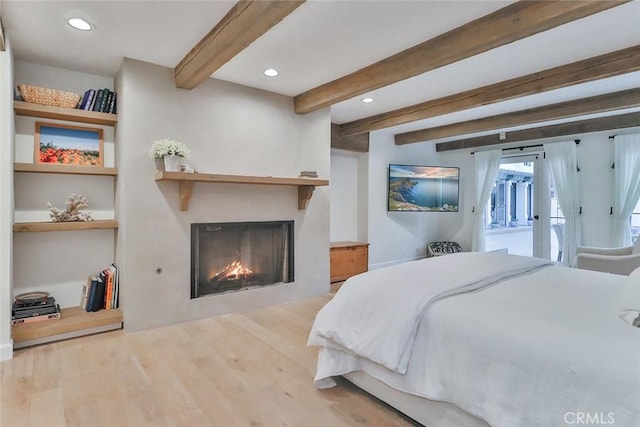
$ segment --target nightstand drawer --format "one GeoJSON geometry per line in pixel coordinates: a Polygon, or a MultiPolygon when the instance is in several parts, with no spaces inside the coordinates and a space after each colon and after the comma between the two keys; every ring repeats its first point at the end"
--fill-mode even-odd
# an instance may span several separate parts
{"type": "Polygon", "coordinates": [[[342,281],[356,274],[368,271],[368,243],[348,242],[337,242],[331,244],[330,253],[330,278],[331,282],[342,281]]]}

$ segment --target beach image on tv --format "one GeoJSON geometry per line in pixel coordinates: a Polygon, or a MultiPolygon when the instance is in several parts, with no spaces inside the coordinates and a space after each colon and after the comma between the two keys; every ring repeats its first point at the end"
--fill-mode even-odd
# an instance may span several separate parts
{"type": "Polygon", "coordinates": [[[459,175],[459,169],[454,167],[417,166],[413,165],[397,165],[391,164],[389,168],[389,180],[388,211],[425,211],[458,212],[459,175]]]}

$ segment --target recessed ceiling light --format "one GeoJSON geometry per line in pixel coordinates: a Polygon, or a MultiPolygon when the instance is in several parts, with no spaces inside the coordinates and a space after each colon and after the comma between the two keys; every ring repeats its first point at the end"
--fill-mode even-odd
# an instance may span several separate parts
{"type": "Polygon", "coordinates": [[[366,103],[371,103],[375,100],[374,99],[370,97],[366,97],[361,100],[361,102],[366,103]]]}
{"type": "Polygon", "coordinates": [[[88,22],[85,20],[81,18],[70,18],[66,21],[70,26],[76,29],[84,31],[89,31],[92,29],[92,25],[88,22]]]}
{"type": "Polygon", "coordinates": [[[272,68],[270,68],[263,71],[264,75],[270,77],[275,77],[279,75],[279,72],[276,70],[272,68]]]}

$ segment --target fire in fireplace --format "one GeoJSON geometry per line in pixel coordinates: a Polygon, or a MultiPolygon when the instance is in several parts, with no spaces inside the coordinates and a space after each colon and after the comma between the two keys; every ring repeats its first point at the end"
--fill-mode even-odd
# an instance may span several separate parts
{"type": "Polygon", "coordinates": [[[261,286],[262,284],[261,277],[253,272],[236,260],[226,266],[220,271],[211,276],[209,280],[210,285],[215,288],[216,291],[222,292],[229,290],[241,289],[242,287],[257,286],[261,286]]]}
{"type": "Polygon", "coordinates": [[[195,298],[205,295],[248,289],[279,283],[293,282],[293,220],[273,222],[212,223],[204,224],[192,224],[191,231],[192,248],[191,252],[192,264],[191,297],[195,298]]]}

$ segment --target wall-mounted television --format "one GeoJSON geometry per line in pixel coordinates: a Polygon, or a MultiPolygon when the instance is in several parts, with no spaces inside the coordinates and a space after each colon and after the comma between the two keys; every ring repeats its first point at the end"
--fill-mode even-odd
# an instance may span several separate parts
{"type": "Polygon", "coordinates": [[[388,170],[388,211],[438,212],[458,212],[459,198],[459,168],[454,167],[390,164],[388,170]]]}

